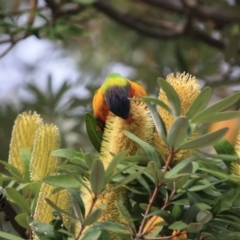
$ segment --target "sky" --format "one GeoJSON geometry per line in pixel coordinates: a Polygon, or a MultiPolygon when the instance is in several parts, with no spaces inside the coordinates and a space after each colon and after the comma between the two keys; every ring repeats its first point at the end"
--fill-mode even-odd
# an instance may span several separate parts
{"type": "MultiPolygon", "coordinates": [[[[6,55],[0,60],[0,100],[14,101],[23,94],[22,87],[26,82],[33,82],[42,88],[45,86],[47,77],[50,73],[52,75],[55,88],[59,87],[64,80],[68,79],[73,82],[76,81],[80,73],[76,63],[76,60],[71,58],[67,53],[67,51],[63,49],[60,43],[54,43],[48,40],[40,40],[35,37],[30,37],[20,42],[6,55]]],[[[2,51],[7,46],[1,46],[0,51],[2,51]]]]}

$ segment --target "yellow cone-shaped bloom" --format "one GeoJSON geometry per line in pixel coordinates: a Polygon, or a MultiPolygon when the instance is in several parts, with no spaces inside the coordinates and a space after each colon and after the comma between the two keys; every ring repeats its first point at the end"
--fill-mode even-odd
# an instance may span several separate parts
{"type": "MultiPolygon", "coordinates": [[[[235,175],[239,177],[240,177],[240,162],[233,162],[231,165],[231,172],[235,175]]],[[[234,146],[235,152],[236,152],[238,157],[240,158],[240,131],[239,129],[237,136],[236,142],[234,146]]]]}
{"type": "MultiPolygon", "coordinates": [[[[49,185],[45,183],[43,183],[40,189],[39,195],[34,215],[34,220],[42,222],[47,223],[51,222],[54,218],[52,214],[53,209],[45,200],[45,198],[48,198],[60,208],[70,213],[71,213],[72,201],[70,192],[66,189],[57,192],[57,193],[53,194],[52,192],[56,187],[52,185],[49,185]]],[[[71,222],[71,218],[67,215],[63,214],[63,223],[65,227],[69,229],[71,222]]],[[[38,236],[34,236],[34,240],[38,239],[38,236]]]]}
{"type": "Polygon", "coordinates": [[[11,139],[9,157],[8,162],[17,168],[23,175],[24,171],[24,167],[20,156],[20,151],[22,148],[26,148],[30,150],[32,149],[33,144],[37,129],[42,125],[42,120],[40,116],[35,111],[34,113],[28,112],[24,112],[21,114],[19,114],[15,121],[12,133],[12,137],[11,139]]]}
{"type": "Polygon", "coordinates": [[[36,138],[34,140],[33,150],[30,163],[30,168],[31,180],[36,181],[41,181],[44,176],[50,175],[56,172],[56,167],[59,163],[59,159],[56,157],[51,156],[52,151],[58,149],[60,146],[60,142],[59,131],[57,127],[56,126],[51,124],[49,125],[45,125],[41,126],[38,130],[36,134],[36,138]]]}
{"type": "MultiPolygon", "coordinates": [[[[130,117],[131,115],[131,122],[130,124],[125,120],[110,114],[107,119],[103,137],[101,149],[100,154],[100,158],[103,162],[105,169],[106,169],[112,160],[113,156],[109,153],[111,152],[115,154],[122,152],[124,150],[129,150],[129,154],[133,155],[140,146],[134,142],[124,135],[125,130],[130,132],[134,134],[143,140],[151,144],[153,143],[153,139],[154,125],[151,118],[150,113],[146,106],[143,102],[138,102],[132,101],[131,104],[130,117]]],[[[120,218],[119,213],[115,204],[115,201],[120,201],[125,205],[127,201],[126,190],[122,188],[113,191],[107,192],[109,191],[104,192],[99,198],[94,208],[104,205],[108,206],[104,211],[99,221],[109,221],[118,222],[120,218]]],[[[83,193],[82,197],[87,213],[90,206],[91,201],[92,197],[86,189],[82,189],[83,193]]],[[[119,239],[117,235],[111,233],[111,239],[115,240],[119,239]]],[[[107,190],[113,186],[110,183],[107,187],[107,190]]],[[[76,230],[76,234],[79,230],[79,226],[76,230]]]]}
{"type": "MultiPolygon", "coordinates": [[[[178,73],[175,75],[170,73],[167,77],[166,80],[175,90],[179,96],[181,104],[181,115],[184,116],[191,105],[200,92],[200,84],[196,78],[188,74],[182,73],[182,74],[178,73]]],[[[165,144],[156,131],[154,134],[154,145],[163,156],[168,156],[168,150],[165,144]]],[[[174,121],[174,117],[171,114],[161,107],[158,107],[158,112],[161,116],[166,126],[168,131],[174,121]]],[[[181,150],[175,155],[174,160],[179,161],[193,154],[191,150],[181,150]]],[[[168,101],[166,93],[160,88],[159,99],[165,103],[169,106],[170,105],[168,101]]],[[[194,132],[192,137],[194,137],[194,132]]]]}

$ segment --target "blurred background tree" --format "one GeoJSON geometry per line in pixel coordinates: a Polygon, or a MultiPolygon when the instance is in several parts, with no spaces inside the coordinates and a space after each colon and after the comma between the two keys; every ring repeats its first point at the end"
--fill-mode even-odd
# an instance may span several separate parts
{"type": "MultiPolygon", "coordinates": [[[[79,75],[75,82],[69,75],[57,88],[50,69],[41,68],[46,77],[37,77],[33,80],[22,81],[21,88],[25,92],[18,97],[17,104],[8,100],[16,98],[14,94],[9,96],[7,101],[2,99],[0,105],[0,159],[7,159],[11,132],[14,120],[19,112],[30,110],[34,110],[41,114],[45,120],[57,124],[62,132],[63,147],[88,150],[92,150],[90,143],[87,138],[84,123],[84,113],[91,110],[91,101],[95,90],[102,82],[108,73],[115,71],[128,78],[141,82],[146,88],[149,94],[157,94],[158,88],[156,84],[157,77],[164,77],[171,72],[184,71],[196,76],[201,82],[203,87],[207,85],[213,87],[216,97],[223,97],[233,90],[239,90],[240,76],[240,0],[117,0],[113,1],[101,0],[0,0],[0,56],[2,60],[23,42],[31,38],[35,38],[42,42],[46,41],[54,43],[51,50],[42,54],[53,56],[57,51],[56,60],[67,56],[77,63],[79,75]],[[39,82],[45,82],[44,87],[35,83],[39,82]],[[59,54],[59,48],[65,52],[59,54]]],[[[23,79],[32,72],[39,68],[40,61],[30,61],[22,67],[23,79]]],[[[22,58],[29,50],[30,46],[26,45],[22,51],[22,58]]],[[[47,67],[49,59],[45,57],[41,60],[47,67]]],[[[12,61],[16,64],[21,61],[13,57],[12,61]]],[[[60,68],[69,68],[68,63],[60,68]]]]}

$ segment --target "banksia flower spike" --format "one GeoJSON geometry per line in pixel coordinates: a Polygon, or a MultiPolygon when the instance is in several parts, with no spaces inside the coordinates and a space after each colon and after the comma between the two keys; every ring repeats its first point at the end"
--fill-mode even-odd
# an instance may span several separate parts
{"type": "MultiPolygon", "coordinates": [[[[237,162],[232,162],[231,167],[231,173],[232,173],[237,176],[240,177],[240,163],[239,161],[237,162]]],[[[237,154],[238,158],[240,158],[240,131],[239,129],[237,136],[236,142],[234,146],[235,151],[237,154]]]]}
{"type": "MultiPolygon", "coordinates": [[[[44,183],[43,183],[40,189],[39,195],[33,219],[36,221],[47,223],[51,222],[54,218],[52,214],[53,209],[45,200],[45,198],[48,198],[60,208],[65,211],[70,213],[71,211],[71,196],[70,192],[66,189],[59,191],[58,192],[54,194],[52,193],[53,191],[56,187],[55,186],[44,183]]],[[[69,229],[71,222],[70,216],[63,214],[63,223],[65,227],[69,229]]],[[[34,235],[34,240],[38,239],[38,237],[34,235]]]]}
{"type": "MultiPolygon", "coordinates": [[[[201,90],[200,89],[200,84],[196,78],[188,74],[182,73],[183,74],[177,73],[176,76],[172,73],[167,76],[166,80],[175,90],[179,96],[181,104],[181,115],[184,116],[192,103],[199,94],[201,90]]],[[[162,118],[166,126],[166,128],[168,131],[174,121],[174,117],[167,111],[163,107],[158,107],[158,112],[162,118]]],[[[167,147],[156,131],[154,134],[154,145],[162,155],[166,156],[168,155],[168,151],[167,147]]],[[[192,155],[192,151],[188,150],[181,150],[174,156],[174,161],[179,161],[187,157],[192,155]]],[[[166,94],[161,88],[159,94],[159,99],[165,103],[169,106],[170,105],[168,101],[166,94]]],[[[196,132],[195,131],[190,138],[192,138],[195,136],[196,132]]]]}
{"type": "Polygon", "coordinates": [[[11,139],[9,157],[8,162],[17,168],[23,175],[24,171],[24,167],[20,157],[20,151],[22,148],[26,148],[30,150],[32,149],[34,140],[37,130],[42,124],[42,120],[40,116],[35,111],[34,113],[28,112],[24,112],[21,114],[19,114],[15,121],[12,133],[12,137],[11,139]]]}
{"type": "MultiPolygon", "coordinates": [[[[134,134],[143,140],[151,144],[153,143],[153,133],[154,125],[151,118],[150,113],[146,106],[143,102],[131,101],[131,106],[130,110],[131,122],[130,124],[125,120],[114,115],[110,113],[108,116],[103,136],[102,144],[100,154],[100,159],[101,159],[106,170],[109,165],[112,159],[112,155],[109,153],[111,152],[115,154],[122,152],[124,150],[129,150],[129,154],[133,156],[139,147],[139,145],[134,142],[126,136],[124,135],[124,131],[128,131],[134,134]]],[[[109,221],[118,222],[120,219],[119,213],[116,204],[115,206],[115,201],[120,201],[124,204],[128,203],[127,202],[126,190],[124,188],[120,188],[114,191],[108,191],[113,185],[109,184],[107,187],[107,191],[103,192],[98,199],[94,207],[95,208],[103,205],[107,206],[99,220],[100,221],[109,221]]],[[[91,202],[91,195],[87,190],[83,189],[84,195],[83,193],[82,198],[87,212],[91,202]]],[[[112,234],[111,239],[115,240],[119,239],[117,235],[112,234]]]]}
{"type": "Polygon", "coordinates": [[[56,173],[56,167],[59,163],[59,159],[55,157],[51,156],[51,152],[54,150],[58,149],[60,146],[60,141],[59,132],[58,128],[54,125],[50,124],[51,125],[44,125],[38,129],[34,142],[33,150],[31,158],[30,167],[31,180],[36,181],[41,181],[43,177],[56,173]]]}

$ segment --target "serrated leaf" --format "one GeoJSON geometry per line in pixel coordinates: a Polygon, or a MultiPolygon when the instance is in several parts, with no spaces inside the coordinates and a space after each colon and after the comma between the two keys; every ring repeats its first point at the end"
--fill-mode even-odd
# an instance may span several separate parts
{"type": "Polygon", "coordinates": [[[167,97],[171,107],[173,116],[176,117],[181,115],[181,104],[180,99],[177,93],[173,87],[164,79],[158,78],[158,82],[163,91],[166,93],[167,97]]]}
{"type": "Polygon", "coordinates": [[[23,211],[29,214],[30,214],[30,206],[28,201],[14,188],[10,187],[6,187],[5,190],[9,198],[15,202],[23,211]]]}
{"type": "Polygon", "coordinates": [[[185,143],[184,143],[177,148],[179,149],[189,149],[202,148],[210,145],[222,138],[226,133],[228,130],[228,128],[223,128],[221,129],[220,129],[211,133],[206,134],[185,143]]]}
{"type": "Polygon", "coordinates": [[[108,231],[113,232],[120,234],[124,234],[131,235],[131,233],[129,229],[125,225],[113,222],[105,221],[107,222],[98,222],[94,224],[96,226],[100,228],[100,229],[104,229],[108,231]]]}
{"type": "Polygon", "coordinates": [[[160,168],[161,166],[160,160],[159,158],[156,150],[151,145],[144,141],[139,138],[133,134],[127,131],[124,131],[124,134],[129,138],[140,145],[142,147],[146,154],[148,156],[151,161],[155,161],[160,168]]]}
{"type": "Polygon", "coordinates": [[[71,188],[80,189],[81,185],[80,181],[75,178],[74,176],[66,175],[58,175],[54,176],[48,176],[44,178],[43,179],[42,181],[48,184],[53,185],[58,187],[67,188],[71,188]]]}
{"type": "Polygon", "coordinates": [[[209,116],[213,114],[221,111],[225,109],[226,109],[231,106],[235,103],[240,99],[240,92],[237,92],[232,95],[220,101],[205,109],[196,115],[192,120],[194,123],[195,121],[195,119],[201,119],[203,117],[209,116]]]}
{"type": "Polygon", "coordinates": [[[211,97],[212,91],[210,87],[205,87],[195,99],[191,105],[186,113],[186,117],[190,119],[194,117],[195,116],[206,107],[209,102],[211,97]]]}
{"type": "Polygon", "coordinates": [[[240,115],[240,111],[227,111],[225,112],[216,113],[209,115],[202,115],[198,117],[195,117],[193,121],[192,119],[192,122],[197,123],[211,123],[223,121],[239,117],[240,115]]]}
{"type": "Polygon", "coordinates": [[[179,116],[181,117],[177,117],[174,121],[168,132],[167,140],[167,144],[169,147],[176,148],[183,143],[186,138],[188,137],[189,123],[187,118],[183,116],[179,116]]]}
{"type": "Polygon", "coordinates": [[[105,186],[105,173],[103,164],[101,160],[98,159],[94,161],[91,172],[90,173],[90,183],[92,192],[97,196],[102,192],[105,186]]]}
{"type": "MultiPolygon", "coordinates": [[[[162,118],[155,109],[149,101],[149,98],[143,97],[143,100],[147,105],[150,111],[152,118],[154,122],[154,124],[159,135],[166,144],[167,144],[167,132],[165,124],[162,118]]],[[[161,100],[155,99],[159,101],[161,100]]],[[[161,102],[163,103],[162,100],[161,102]]]]}
{"type": "Polygon", "coordinates": [[[93,115],[89,113],[86,113],[85,116],[85,122],[88,135],[91,142],[97,151],[100,152],[101,144],[103,133],[101,129],[99,127],[97,121],[93,115]]]}

